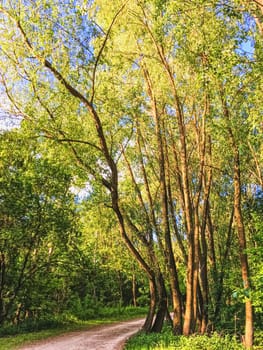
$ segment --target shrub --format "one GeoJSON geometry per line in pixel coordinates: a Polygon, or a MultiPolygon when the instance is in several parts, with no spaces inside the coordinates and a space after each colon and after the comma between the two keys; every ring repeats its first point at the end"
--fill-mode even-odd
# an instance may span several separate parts
{"type": "Polygon", "coordinates": [[[193,335],[188,337],[182,336],[174,336],[171,329],[169,327],[165,327],[163,332],[159,334],[152,333],[150,334],[140,333],[133,337],[128,341],[126,345],[125,350],[194,350],[240,350],[244,349],[242,345],[238,343],[236,339],[230,335],[222,336],[216,333],[210,336],[193,335]]]}

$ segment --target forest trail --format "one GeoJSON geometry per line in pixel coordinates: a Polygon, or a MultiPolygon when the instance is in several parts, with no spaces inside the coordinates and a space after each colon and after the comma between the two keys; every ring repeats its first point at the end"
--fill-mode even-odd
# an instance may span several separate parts
{"type": "Polygon", "coordinates": [[[19,348],[19,350],[121,350],[123,347],[127,339],[143,327],[144,319],[137,320],[127,321],[109,325],[97,326],[85,331],[73,332],[52,338],[47,339],[36,343],[19,348]]]}

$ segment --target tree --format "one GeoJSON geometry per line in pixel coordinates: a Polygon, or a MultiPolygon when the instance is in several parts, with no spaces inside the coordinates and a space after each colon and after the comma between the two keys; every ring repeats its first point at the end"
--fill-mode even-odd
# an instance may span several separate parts
{"type": "MultiPolygon", "coordinates": [[[[41,315],[45,312],[51,312],[55,304],[54,295],[63,289],[59,275],[70,266],[70,256],[67,248],[68,242],[76,240],[76,226],[74,222],[77,218],[74,206],[73,195],[69,190],[72,183],[72,178],[70,174],[65,168],[56,165],[54,161],[49,162],[38,146],[41,142],[36,139],[31,139],[18,130],[6,132],[0,135],[1,149],[0,187],[1,191],[0,211],[1,231],[0,251],[1,255],[1,308],[0,319],[1,323],[7,320],[20,321],[28,315],[41,315]],[[10,155],[10,143],[13,147],[10,155]]],[[[63,303],[61,299],[61,304],[57,303],[56,308],[62,307],[63,303]]]]}
{"type": "MultiPolygon", "coordinates": [[[[254,58],[261,58],[257,29],[248,25],[254,20],[245,8],[240,11],[240,2],[166,1],[138,1],[128,2],[116,1],[110,4],[98,0],[93,2],[69,4],[65,10],[55,1],[21,2],[19,9],[8,2],[0,7],[3,20],[2,67],[2,85],[14,108],[13,112],[23,116],[26,125],[65,148],[71,161],[78,167],[77,174],[87,179],[91,192],[102,191],[101,201],[113,210],[125,245],[148,277],[151,299],[145,330],[159,331],[167,314],[167,292],[171,293],[174,313],[173,326],[176,333],[190,334],[197,330],[203,333],[207,330],[211,317],[219,314],[219,305],[225,295],[215,286],[209,287],[208,279],[222,287],[226,275],[222,264],[239,245],[243,279],[248,280],[248,262],[245,250],[246,244],[245,224],[243,219],[242,184],[249,184],[248,168],[242,166],[247,156],[253,155],[253,182],[261,178],[258,140],[251,143],[253,132],[257,134],[260,128],[259,119],[260,64],[254,58]],[[256,42],[255,53],[243,54],[244,42],[256,42]],[[233,220],[237,224],[239,243],[233,241],[233,220]],[[178,266],[184,266],[185,275],[182,281],[178,266]],[[248,143],[251,152],[243,152],[248,143]],[[214,302],[213,312],[209,313],[210,306],[214,302]],[[16,94],[17,85],[23,93],[16,94]],[[250,121],[249,110],[254,110],[250,121]],[[250,137],[244,137],[247,130],[250,137]]],[[[251,301],[248,301],[247,326],[245,342],[248,348],[252,343],[251,301]]]]}

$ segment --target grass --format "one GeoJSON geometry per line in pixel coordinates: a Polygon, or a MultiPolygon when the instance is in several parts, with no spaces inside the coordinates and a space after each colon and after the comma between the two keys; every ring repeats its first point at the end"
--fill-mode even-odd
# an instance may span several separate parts
{"type": "Polygon", "coordinates": [[[33,343],[33,342],[69,332],[89,329],[97,325],[112,323],[139,317],[144,317],[146,313],[145,309],[139,308],[106,308],[98,310],[97,317],[89,320],[80,320],[73,316],[67,315],[54,319],[49,319],[34,321],[35,322],[29,321],[22,323],[18,326],[6,326],[0,329],[0,350],[14,350],[24,345],[33,343]]]}
{"type": "MultiPolygon", "coordinates": [[[[146,309],[134,308],[105,308],[100,310],[96,313],[97,317],[87,320],[81,320],[71,315],[64,315],[58,318],[40,320],[36,322],[25,322],[17,326],[7,326],[0,329],[0,350],[14,350],[24,345],[32,343],[36,341],[59,335],[64,333],[88,329],[97,325],[107,324],[139,317],[144,317],[146,313],[146,309]]],[[[202,336],[196,335],[189,337],[177,336],[173,336],[171,329],[166,326],[161,334],[154,333],[150,334],[139,333],[128,341],[124,350],[244,350],[241,344],[233,336],[227,335],[223,336],[219,334],[215,333],[211,336],[202,336]]],[[[263,350],[263,332],[258,330],[255,334],[255,346],[252,350],[263,350]]]]}
{"type": "MultiPolygon", "coordinates": [[[[140,333],[129,339],[125,346],[125,350],[244,350],[244,348],[240,342],[236,340],[235,336],[227,335],[222,335],[215,333],[210,336],[204,335],[194,335],[189,337],[181,336],[173,336],[171,328],[165,327],[161,334],[152,333],[150,334],[140,333]]],[[[252,348],[255,350],[263,350],[263,346],[260,343],[260,337],[256,337],[255,346],[252,348]]]]}

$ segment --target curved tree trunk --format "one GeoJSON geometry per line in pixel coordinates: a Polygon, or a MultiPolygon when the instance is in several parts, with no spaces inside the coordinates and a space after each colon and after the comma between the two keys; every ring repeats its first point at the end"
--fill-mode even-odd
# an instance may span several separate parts
{"type": "Polygon", "coordinates": [[[148,313],[144,324],[142,328],[144,332],[148,333],[151,331],[154,318],[155,314],[157,301],[156,298],[157,293],[156,288],[155,280],[153,279],[149,279],[150,300],[150,303],[148,313]]]}
{"type": "Polygon", "coordinates": [[[164,280],[162,275],[161,272],[159,272],[156,279],[157,293],[158,296],[157,311],[155,320],[151,330],[153,332],[157,332],[157,333],[161,332],[166,315],[167,315],[168,309],[167,295],[164,280]]]}

